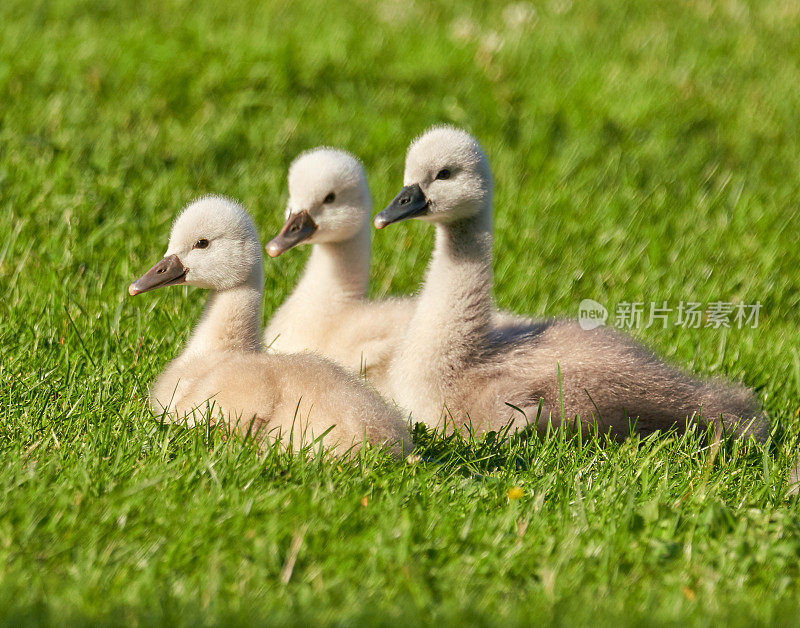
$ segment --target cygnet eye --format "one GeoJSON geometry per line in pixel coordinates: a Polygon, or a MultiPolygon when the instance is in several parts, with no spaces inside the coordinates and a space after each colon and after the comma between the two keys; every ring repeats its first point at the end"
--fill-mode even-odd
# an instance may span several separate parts
{"type": "Polygon", "coordinates": [[[198,249],[205,249],[209,246],[209,242],[207,239],[201,238],[194,244],[193,248],[198,249]]]}
{"type": "Polygon", "coordinates": [[[445,180],[450,178],[451,174],[450,170],[448,169],[441,169],[437,174],[435,178],[437,180],[445,180]]]}
{"type": "Polygon", "coordinates": [[[332,203],[335,199],[335,192],[331,192],[324,198],[323,203],[328,204],[332,203]]]}

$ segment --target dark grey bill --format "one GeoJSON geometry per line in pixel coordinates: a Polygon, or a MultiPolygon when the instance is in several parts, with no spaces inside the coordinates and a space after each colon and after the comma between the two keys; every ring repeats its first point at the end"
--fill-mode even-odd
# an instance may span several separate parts
{"type": "Polygon", "coordinates": [[[428,200],[418,184],[404,187],[401,191],[384,210],[375,216],[374,221],[374,225],[377,229],[381,229],[390,224],[427,214],[429,204],[428,200]]]}
{"type": "Polygon", "coordinates": [[[307,211],[302,211],[295,214],[290,214],[285,224],[277,236],[267,243],[265,249],[270,257],[275,257],[288,250],[307,239],[317,230],[317,225],[307,211]]]}
{"type": "Polygon", "coordinates": [[[181,262],[177,256],[173,254],[164,258],[150,269],[141,277],[129,285],[129,295],[134,296],[157,288],[184,283],[188,270],[181,262]]]}

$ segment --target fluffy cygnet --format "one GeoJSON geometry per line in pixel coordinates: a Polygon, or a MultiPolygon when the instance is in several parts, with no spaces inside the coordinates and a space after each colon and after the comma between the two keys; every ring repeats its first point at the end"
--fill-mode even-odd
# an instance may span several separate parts
{"type": "Polygon", "coordinates": [[[416,308],[389,370],[389,383],[394,399],[412,412],[415,419],[462,429],[468,424],[479,431],[498,428],[511,422],[516,427],[546,428],[547,422],[560,423],[562,399],[565,419],[572,422],[577,415],[584,427],[595,421],[616,435],[627,436],[631,422],[640,434],[686,426],[687,420],[720,423],[730,432],[750,434],[764,441],[770,426],[749,389],[729,383],[701,381],[668,366],[637,342],[607,327],[584,331],[576,322],[563,320],[534,323],[511,334],[493,334],[491,324],[492,180],[488,162],[477,141],[464,131],[447,127],[433,128],[412,143],[407,154],[403,190],[374,220],[377,229],[412,217],[435,225],[435,247],[416,308]]]}
{"type": "Polygon", "coordinates": [[[169,285],[186,284],[212,290],[211,298],[185,349],[154,382],[150,397],[152,409],[169,420],[191,426],[201,419],[224,420],[231,429],[253,433],[263,441],[279,438],[297,448],[321,437],[325,446],[339,452],[364,442],[390,447],[394,455],[402,455],[412,444],[405,418],[369,386],[330,361],[314,354],[293,355],[267,354],[262,351],[260,325],[263,278],[261,247],[250,216],[235,202],[221,197],[207,197],[189,204],[174,223],[165,257],[128,288],[131,296],[169,285]]]}

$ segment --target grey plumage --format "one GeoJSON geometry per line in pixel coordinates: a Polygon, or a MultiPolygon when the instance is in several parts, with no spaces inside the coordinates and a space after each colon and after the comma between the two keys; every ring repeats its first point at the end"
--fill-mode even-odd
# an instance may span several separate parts
{"type": "Polygon", "coordinates": [[[463,429],[469,424],[478,431],[497,429],[511,421],[514,427],[545,429],[548,422],[573,421],[577,415],[584,430],[593,422],[619,436],[627,436],[631,423],[639,434],[684,427],[688,421],[720,423],[729,433],[750,434],[763,442],[770,426],[751,392],[742,386],[719,381],[703,381],[680,372],[625,335],[604,327],[585,332],[575,321],[551,321],[514,325],[499,330],[491,326],[492,181],[488,163],[478,143],[464,131],[439,127],[427,132],[412,144],[407,154],[404,191],[375,221],[379,228],[410,216],[436,224],[436,241],[423,289],[389,372],[393,397],[419,420],[463,429]]]}

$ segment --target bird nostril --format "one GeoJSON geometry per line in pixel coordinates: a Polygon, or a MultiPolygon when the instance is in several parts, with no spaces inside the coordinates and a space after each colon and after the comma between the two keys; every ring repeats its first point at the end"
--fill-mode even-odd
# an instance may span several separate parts
{"type": "Polygon", "coordinates": [[[164,268],[161,268],[157,270],[157,274],[161,274],[166,271],[165,270],[164,268]]]}
{"type": "Polygon", "coordinates": [[[400,199],[400,204],[403,205],[408,203],[410,199],[408,198],[410,197],[404,197],[400,199]]]}

